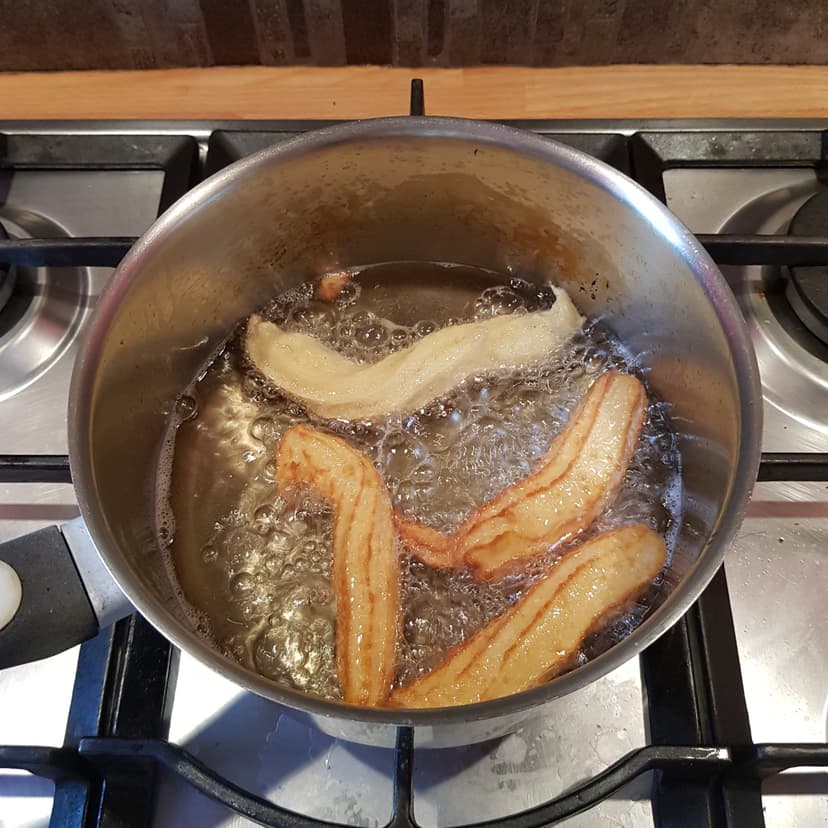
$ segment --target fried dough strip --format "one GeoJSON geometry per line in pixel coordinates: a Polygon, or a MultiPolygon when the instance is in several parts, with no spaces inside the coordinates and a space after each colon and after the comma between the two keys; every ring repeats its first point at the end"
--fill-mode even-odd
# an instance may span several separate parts
{"type": "Polygon", "coordinates": [[[630,602],[656,577],[666,562],[665,546],[661,537],[645,525],[629,525],[595,537],[561,559],[540,582],[530,589],[517,604],[466,641],[454,648],[443,663],[422,678],[393,692],[388,703],[396,707],[421,708],[463,705],[502,697],[534,687],[567,667],[572,656],[589,630],[606,612],[630,602]]]}
{"type": "Polygon", "coordinates": [[[336,648],[337,669],[344,701],[361,705],[379,705],[387,696],[394,676],[398,615],[400,603],[399,571],[390,499],[377,471],[368,459],[338,438],[300,424],[286,431],[279,446],[277,466],[277,483],[280,493],[297,484],[307,484],[332,503],[335,512],[333,547],[333,582],[337,599],[336,648]]]}
{"type": "Polygon", "coordinates": [[[287,396],[300,402],[312,413],[325,418],[367,419],[395,412],[414,411],[450,391],[466,378],[475,374],[533,363],[547,355],[576,331],[584,321],[564,290],[555,287],[556,302],[549,310],[521,315],[509,315],[443,328],[372,364],[356,364],[311,336],[286,331],[256,315],[250,317],[245,338],[245,351],[255,368],[287,396]]]}
{"type": "Polygon", "coordinates": [[[609,371],[595,381],[565,427],[555,439],[535,472],[504,490],[495,498],[474,511],[454,533],[446,535],[428,527],[408,522],[399,514],[395,515],[397,530],[411,552],[431,566],[470,566],[481,578],[494,579],[515,562],[571,539],[590,525],[617,495],[636,446],[645,417],[647,400],[643,385],[634,376],[609,371]]]}

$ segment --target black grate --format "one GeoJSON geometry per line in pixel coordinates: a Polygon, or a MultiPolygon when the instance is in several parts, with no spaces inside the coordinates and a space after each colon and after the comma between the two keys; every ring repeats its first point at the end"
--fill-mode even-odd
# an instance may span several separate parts
{"type": "MultiPolygon", "coordinates": [[[[828,767],[828,744],[755,744],[751,737],[725,573],[722,569],[686,617],[640,656],[650,745],[627,754],[602,773],[561,797],[496,823],[511,826],[543,826],[585,810],[645,773],[653,772],[653,810],[657,825],[762,826],[761,779],[791,767],[828,767]]],[[[111,825],[150,826],[159,767],[176,774],[198,790],[247,817],[271,826],[321,826],[319,821],[290,812],[237,787],[167,739],[169,707],[174,690],[177,652],[139,616],[132,616],[82,646],[64,748],[0,747],[0,767],[23,769],[56,780],[52,828],[103,828],[111,825]]],[[[307,123],[231,124],[194,126],[190,135],[185,125],[131,125],[107,135],[59,135],[0,129],[0,168],[165,169],[162,210],[202,177],[247,154],[315,126],[307,123]]],[[[586,151],[632,176],[663,200],[663,171],[669,167],[764,166],[824,167],[828,133],[821,126],[789,130],[708,128],[698,124],[667,129],[631,129],[624,125],[524,122],[519,125],[586,151]]],[[[719,264],[828,265],[828,237],[706,235],[698,238],[719,264]]],[[[135,239],[132,238],[0,240],[0,262],[30,266],[116,266],[135,239]]],[[[67,456],[0,455],[0,482],[72,482],[67,456]]],[[[828,454],[772,453],[763,455],[758,480],[828,481],[828,454]]],[[[412,808],[413,732],[405,727],[398,734],[392,826],[415,826],[412,808]]]]}

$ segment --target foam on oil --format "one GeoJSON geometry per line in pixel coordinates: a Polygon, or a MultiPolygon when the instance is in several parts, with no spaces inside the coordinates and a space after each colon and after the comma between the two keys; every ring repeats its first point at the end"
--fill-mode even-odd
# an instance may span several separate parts
{"type": "MultiPolygon", "coordinates": [[[[588,323],[581,333],[537,365],[503,375],[474,376],[448,396],[419,411],[368,422],[318,421],[248,369],[235,335],[176,404],[165,451],[167,472],[159,475],[159,536],[169,550],[169,563],[195,627],[228,656],[279,683],[327,698],[340,698],[334,655],[336,599],[331,583],[333,517],[326,503],[306,490],[285,500],[276,493],[274,457],[283,432],[303,421],[343,437],[373,460],[390,492],[395,508],[442,531],[454,528],[476,507],[530,472],[596,376],[609,369],[635,370],[634,358],[600,325],[588,323]]],[[[275,298],[263,315],[286,327],[313,335],[357,362],[373,362],[442,326],[502,314],[522,314],[549,307],[555,298],[549,288],[462,266],[397,263],[364,268],[333,303],[316,301],[311,283],[275,298]]],[[[514,602],[537,577],[544,561],[495,585],[478,583],[468,572],[440,572],[402,555],[402,634],[398,652],[398,682],[402,683],[435,666],[450,647],[474,633],[514,602]]],[[[679,455],[663,402],[652,401],[639,445],[618,499],[589,531],[598,531],[640,520],[663,534],[672,552],[681,504],[679,455]]],[[[588,638],[574,663],[582,663],[630,632],[647,612],[647,599],[588,638]]]]}

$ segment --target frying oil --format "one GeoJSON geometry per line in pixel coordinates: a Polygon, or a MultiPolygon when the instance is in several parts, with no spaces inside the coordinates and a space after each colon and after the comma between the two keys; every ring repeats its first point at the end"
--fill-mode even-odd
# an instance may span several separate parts
{"type": "MultiPolygon", "coordinates": [[[[286,429],[301,422],[340,436],[372,459],[389,490],[394,506],[410,517],[444,531],[454,529],[475,508],[531,472],[594,379],[607,370],[634,371],[636,362],[600,324],[587,323],[581,332],[539,364],[504,374],[471,377],[449,395],[418,411],[363,422],[319,420],[271,387],[246,364],[238,331],[177,404],[167,451],[172,456],[171,473],[159,478],[159,533],[169,549],[171,564],[199,630],[229,657],[277,682],[327,698],[340,698],[335,662],[336,597],[331,585],[333,516],[326,502],[307,489],[280,498],[275,485],[277,447],[286,429]]],[[[442,264],[396,263],[362,268],[331,303],[314,299],[314,285],[309,283],[275,298],[263,315],[286,328],[314,336],[356,362],[372,363],[441,327],[506,314],[524,314],[550,307],[555,298],[551,289],[477,269],[442,264]]],[[[560,549],[497,584],[480,584],[466,571],[450,572],[428,568],[401,549],[402,604],[397,683],[405,682],[434,667],[450,647],[464,640],[515,602],[560,549]]],[[[642,436],[619,497],[588,533],[631,522],[645,522],[666,537],[671,550],[680,500],[679,458],[664,404],[651,400],[642,436]]],[[[589,637],[572,664],[585,661],[630,632],[647,612],[646,600],[589,637]]]]}

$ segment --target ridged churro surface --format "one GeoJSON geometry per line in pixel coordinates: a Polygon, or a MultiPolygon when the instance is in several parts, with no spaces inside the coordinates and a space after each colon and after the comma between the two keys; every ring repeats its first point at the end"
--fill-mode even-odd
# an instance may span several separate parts
{"type": "Polygon", "coordinates": [[[508,611],[451,651],[445,661],[421,679],[398,689],[391,696],[390,703],[395,706],[416,708],[464,705],[505,696],[531,688],[565,668],[589,629],[608,611],[634,599],[659,573],[666,561],[664,541],[659,535],[643,525],[631,525],[597,536],[565,556],[508,611]]]}
{"type": "Polygon", "coordinates": [[[646,413],[647,398],[643,385],[633,376],[613,371],[601,376],[592,386],[533,473],[504,490],[492,500],[473,512],[453,534],[445,535],[425,526],[414,524],[397,515],[397,528],[405,544],[425,562],[434,566],[469,566],[483,578],[493,578],[515,562],[570,540],[590,525],[597,516],[606,509],[618,493],[638,441],[646,413]]]}
{"type": "Polygon", "coordinates": [[[333,557],[333,583],[336,596],[336,663],[342,694],[346,702],[363,705],[377,705],[386,697],[394,674],[398,621],[400,609],[399,569],[389,495],[377,472],[368,459],[340,439],[305,426],[296,426],[286,432],[280,443],[277,461],[277,484],[283,496],[298,484],[311,486],[330,502],[334,512],[333,557]]]}

